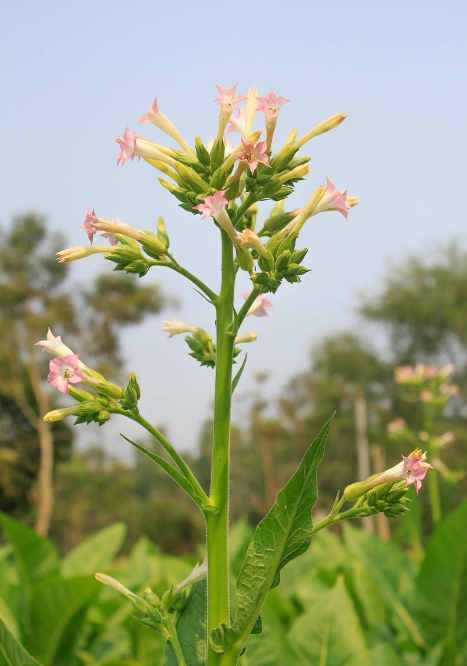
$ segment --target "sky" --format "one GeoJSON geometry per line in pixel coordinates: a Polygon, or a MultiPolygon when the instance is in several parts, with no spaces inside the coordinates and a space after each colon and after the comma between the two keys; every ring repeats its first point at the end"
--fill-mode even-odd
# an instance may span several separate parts
{"type": "MultiPolygon", "coordinates": [[[[299,208],[328,175],[337,187],[361,198],[361,205],[350,211],[348,222],[339,213],[327,213],[309,220],[300,237],[301,245],[311,248],[304,264],[312,269],[300,285],[285,285],[270,300],[274,303],[268,318],[248,318],[243,330],[257,330],[260,339],[248,348],[249,359],[238,393],[252,389],[255,372],[268,371],[270,396],[278,395],[292,375],[310,366],[310,348],[327,334],[362,325],[355,312],[360,294],[378,294],[386,274],[409,254],[428,255],[452,239],[465,243],[466,136],[467,100],[467,4],[462,0],[373,2],[336,0],[332,3],[302,2],[182,2],[83,0],[76,4],[55,1],[5,0],[0,29],[2,100],[0,111],[3,151],[0,165],[2,189],[0,220],[5,226],[14,215],[32,209],[47,214],[51,229],[63,231],[70,246],[87,243],[81,227],[88,204],[102,217],[119,219],[142,229],[152,229],[159,215],[165,218],[175,259],[215,288],[219,280],[219,237],[212,221],[186,214],[157,182],[157,172],[142,161],[116,167],[118,147],[113,140],[128,124],[148,139],[174,146],[155,126],[134,124],[157,96],[160,107],[190,142],[198,134],[206,142],[215,136],[218,112],[216,83],[243,92],[255,85],[264,97],[270,90],[291,100],[281,111],[273,148],[278,149],[293,126],[302,134],[335,112],[349,114],[343,125],[307,144],[304,154],[310,154],[312,171],[287,202],[299,208]]],[[[180,301],[180,308],[169,308],[140,327],[122,333],[127,369],[135,371],[142,387],[141,411],[147,419],[164,428],[175,447],[194,450],[212,402],[214,373],[189,358],[182,336],[168,340],[160,330],[163,319],[177,319],[213,331],[213,309],[179,276],[165,269],[152,270],[146,278],[180,301]]],[[[98,443],[118,455],[127,456],[128,446],[117,435],[140,436],[135,425],[120,418],[100,429],[89,425],[79,441],[98,443]]],[[[75,263],[71,276],[80,284],[113,267],[99,255],[75,263]]],[[[249,287],[247,274],[239,283],[238,304],[249,287]]],[[[66,324],[57,333],[66,340],[66,324]]],[[[85,361],[86,349],[75,349],[85,361]]]]}

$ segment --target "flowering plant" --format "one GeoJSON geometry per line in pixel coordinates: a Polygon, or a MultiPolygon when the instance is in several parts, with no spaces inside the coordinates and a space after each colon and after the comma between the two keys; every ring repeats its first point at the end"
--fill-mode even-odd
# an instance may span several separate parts
{"type": "Polygon", "coordinates": [[[335,522],[382,512],[393,518],[407,510],[407,485],[414,484],[418,492],[429,467],[425,454],[418,448],[392,468],[346,488],[324,520],[314,524],[310,514],[317,498],[317,467],[323,455],[330,420],[308,449],[297,471],[279,493],[267,516],[260,522],[246,552],[233,592],[229,580],[229,459],[231,399],[246,365],[246,355],[234,375],[234,359],[242,352],[241,345],[257,340],[257,333],[240,331],[247,316],[265,316],[271,304],[265,294],[275,293],[284,281],[297,284],[309,270],[302,265],[308,250],[297,246],[300,232],[308,218],[327,211],[339,211],[345,218],[359,200],[336,188],[329,179],[314,191],[304,207],[285,210],[285,202],[309,171],[309,157],[297,155],[306,143],[343,123],[345,114],[333,115],[299,138],[294,128],[278,151],[273,149],[275,131],[282,106],[290,101],[271,92],[262,98],[253,87],[246,95],[236,94],[236,85],[229,89],[218,86],[219,119],[215,139],[206,145],[197,136],[192,147],[161,110],[156,100],[138,122],[154,124],[180,146],[174,149],[148,140],[127,128],[119,139],[118,165],[140,158],[161,173],[159,181],[189,214],[209,220],[219,229],[222,267],[220,287],[217,291],[176,261],[169,249],[169,236],[164,220],[159,217],[156,231],[143,230],[118,220],[103,219],[89,207],[82,227],[91,244],[60,251],[57,259],[64,263],[99,253],[116,265],[114,269],[143,276],[152,268],[169,268],[194,284],[201,296],[212,305],[215,319],[215,335],[195,325],[174,321],[164,322],[169,338],[183,333],[193,359],[215,371],[214,421],[211,486],[207,493],[177,449],[139,412],[140,386],[132,373],[126,387],[117,386],[89,367],[51,331],[37,344],[52,355],[48,383],[75,399],[74,405],[45,414],[45,421],[55,421],[73,414],[80,422],[103,424],[114,415],[122,415],[140,424],[166,452],[165,458],[127,440],[160,467],[184,490],[205,516],[208,559],[186,579],[159,598],[150,588],[140,597],[105,574],[96,574],[98,579],[131,599],[138,621],[160,632],[168,641],[165,664],[224,666],[236,664],[251,633],[261,633],[260,609],[270,589],[279,584],[281,568],[308,549],[314,533],[335,522]],[[242,295],[245,301],[235,304],[236,277],[242,270],[250,277],[252,290],[242,295]],[[260,227],[257,202],[272,201],[274,206],[260,227]],[[253,128],[258,114],[264,114],[266,137],[261,140],[262,130],[253,128]],[[224,136],[232,131],[239,135],[237,144],[231,147],[224,136]],[[93,245],[95,235],[109,239],[107,245],[93,245]],[[352,507],[343,511],[345,502],[353,502],[352,507]]]}

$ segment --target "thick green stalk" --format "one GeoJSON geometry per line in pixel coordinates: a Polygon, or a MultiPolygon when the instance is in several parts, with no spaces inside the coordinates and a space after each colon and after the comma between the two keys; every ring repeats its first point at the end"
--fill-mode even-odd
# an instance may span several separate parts
{"type": "MultiPolygon", "coordinates": [[[[222,246],[222,275],[221,290],[217,300],[216,309],[217,320],[215,397],[214,402],[214,425],[211,488],[210,502],[219,508],[219,513],[206,514],[208,563],[208,620],[207,625],[208,635],[222,623],[230,623],[229,592],[228,526],[229,504],[229,461],[231,398],[232,366],[234,342],[234,333],[230,330],[233,319],[233,306],[235,275],[232,244],[226,233],[221,230],[222,246]]],[[[215,666],[221,662],[222,655],[216,654],[208,645],[208,666],[215,666]]]]}
{"type": "MultiPolygon", "coordinates": [[[[429,491],[431,512],[434,525],[438,525],[441,521],[442,517],[442,513],[439,484],[439,479],[437,470],[434,470],[430,473],[428,473],[427,478],[429,491]]],[[[424,409],[424,430],[429,433],[429,441],[427,449],[427,455],[428,463],[434,455],[432,444],[432,439],[434,436],[434,419],[430,408],[424,409]]]]}

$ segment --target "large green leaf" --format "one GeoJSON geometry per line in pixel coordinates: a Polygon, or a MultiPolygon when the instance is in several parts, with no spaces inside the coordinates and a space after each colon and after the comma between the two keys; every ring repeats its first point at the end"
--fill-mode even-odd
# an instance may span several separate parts
{"type": "Polygon", "coordinates": [[[284,626],[277,616],[266,610],[262,610],[263,632],[259,635],[253,635],[248,639],[245,652],[239,662],[240,666],[276,666],[286,664],[289,666],[308,666],[308,663],[301,660],[296,653],[286,633],[284,626]]]}
{"type": "Polygon", "coordinates": [[[72,578],[64,579],[57,578],[44,580],[34,586],[30,611],[30,628],[24,636],[24,641],[26,648],[47,666],[68,666],[74,651],[88,606],[94,599],[100,589],[100,585],[91,576],[80,576],[72,578]]]}
{"type": "MultiPolygon", "coordinates": [[[[176,625],[178,637],[182,651],[186,661],[187,666],[205,666],[205,652],[206,628],[205,624],[206,606],[206,581],[204,580],[194,584],[190,593],[188,601],[185,607],[180,615],[176,625]]],[[[170,643],[167,643],[164,666],[178,666],[178,661],[170,643]]]]}
{"type": "Polygon", "coordinates": [[[0,666],[40,666],[39,662],[35,660],[7,629],[4,623],[0,619],[0,666]]]}
{"type": "Polygon", "coordinates": [[[323,591],[315,606],[301,616],[293,626],[289,634],[289,640],[303,660],[303,664],[315,664],[321,666],[370,666],[374,663],[371,659],[360,623],[352,601],[345,587],[343,579],[340,576],[334,588],[323,591]]]}
{"type": "Polygon", "coordinates": [[[313,529],[311,510],[317,500],[317,467],[323,456],[326,441],[332,419],[330,419],[309,448],[304,457],[297,471],[278,495],[269,513],[259,524],[248,547],[244,563],[237,579],[237,612],[236,619],[232,626],[223,625],[214,631],[211,636],[214,648],[220,652],[235,644],[239,650],[244,645],[249,636],[269,590],[279,583],[279,573],[286,564],[306,551],[310,545],[313,529]]]}
{"type": "Polygon", "coordinates": [[[120,550],[124,542],[127,530],[125,524],[121,522],[117,522],[104,528],[80,544],[69,553],[62,561],[62,575],[65,577],[87,574],[94,574],[109,565],[120,550]]]}
{"type": "Polygon", "coordinates": [[[421,621],[427,641],[431,646],[441,641],[444,645],[444,653],[441,662],[442,666],[450,666],[461,662],[455,661],[464,648],[467,634],[467,503],[464,503],[448,516],[440,525],[427,544],[425,559],[422,564],[418,580],[419,589],[422,595],[423,603],[421,614],[421,621]]]}
{"type": "Polygon", "coordinates": [[[12,546],[16,564],[19,584],[18,597],[18,617],[23,629],[27,628],[29,621],[29,608],[33,585],[42,580],[55,575],[59,573],[59,561],[58,554],[54,546],[48,539],[38,536],[34,531],[10,518],[5,514],[0,512],[0,523],[5,534],[12,546]]]}
{"type": "Polygon", "coordinates": [[[399,642],[408,640],[418,648],[424,648],[425,644],[421,631],[414,618],[416,587],[416,572],[414,564],[398,546],[390,542],[383,541],[350,524],[343,524],[344,541],[349,554],[348,564],[346,568],[346,582],[361,612],[363,622],[370,627],[389,626],[397,633],[399,642]]]}

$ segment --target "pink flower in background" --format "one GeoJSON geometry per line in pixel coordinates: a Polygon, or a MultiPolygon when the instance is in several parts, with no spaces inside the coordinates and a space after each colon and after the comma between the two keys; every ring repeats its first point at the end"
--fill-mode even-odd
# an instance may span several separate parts
{"type": "Polygon", "coordinates": [[[282,97],[278,97],[271,91],[267,97],[257,97],[259,104],[257,111],[263,111],[266,116],[275,117],[279,116],[280,108],[286,103],[290,101],[289,99],[282,97]]]}
{"type": "Polygon", "coordinates": [[[227,190],[222,190],[212,195],[204,198],[204,203],[198,205],[193,208],[199,210],[203,215],[203,220],[211,216],[215,218],[224,208],[228,202],[224,195],[227,190]]]}
{"type": "Polygon", "coordinates": [[[407,426],[405,421],[403,418],[399,417],[388,423],[386,427],[389,434],[401,434],[406,430],[407,426]]]}
{"type": "Polygon", "coordinates": [[[413,366],[406,365],[404,366],[400,366],[395,369],[395,381],[398,383],[403,383],[407,381],[412,379],[414,375],[414,370],[413,366]]]}
{"type": "Polygon", "coordinates": [[[135,131],[133,135],[127,126],[123,135],[117,139],[120,146],[121,150],[117,158],[117,164],[125,164],[128,160],[132,160],[135,156],[136,144],[136,140],[140,137],[135,131]]]}
{"type": "MultiPolygon", "coordinates": [[[[255,300],[252,305],[248,311],[247,316],[253,315],[259,317],[269,316],[266,308],[273,307],[271,302],[266,298],[264,294],[260,294],[255,300]]],[[[246,300],[249,296],[251,292],[246,292],[241,294],[246,300]]]]}
{"type": "Polygon", "coordinates": [[[269,167],[270,165],[268,159],[267,152],[266,154],[267,146],[266,141],[259,142],[254,146],[253,142],[245,140],[243,137],[241,140],[244,147],[243,151],[235,154],[235,157],[248,165],[251,173],[254,173],[259,162],[269,167]]]}
{"type": "Polygon", "coordinates": [[[347,220],[348,216],[348,210],[350,207],[347,201],[347,191],[339,191],[332,183],[329,178],[326,178],[326,187],[325,192],[318,204],[313,214],[317,214],[321,212],[332,211],[339,211],[347,220]]]}
{"type": "Polygon", "coordinates": [[[47,380],[50,385],[64,393],[68,393],[68,385],[77,383],[84,380],[85,378],[79,366],[79,359],[77,354],[72,354],[67,356],[54,358],[50,361],[49,366],[50,371],[47,380]]]}
{"type": "Polygon", "coordinates": [[[231,89],[224,88],[216,84],[219,93],[219,97],[215,99],[215,103],[219,103],[222,108],[232,111],[236,109],[239,103],[247,99],[245,95],[241,94],[235,95],[237,83],[231,89]]]}
{"type": "Polygon", "coordinates": [[[246,110],[242,108],[237,108],[237,116],[231,115],[230,122],[227,128],[226,133],[235,132],[239,133],[241,136],[245,137],[246,123],[246,110]]]}

